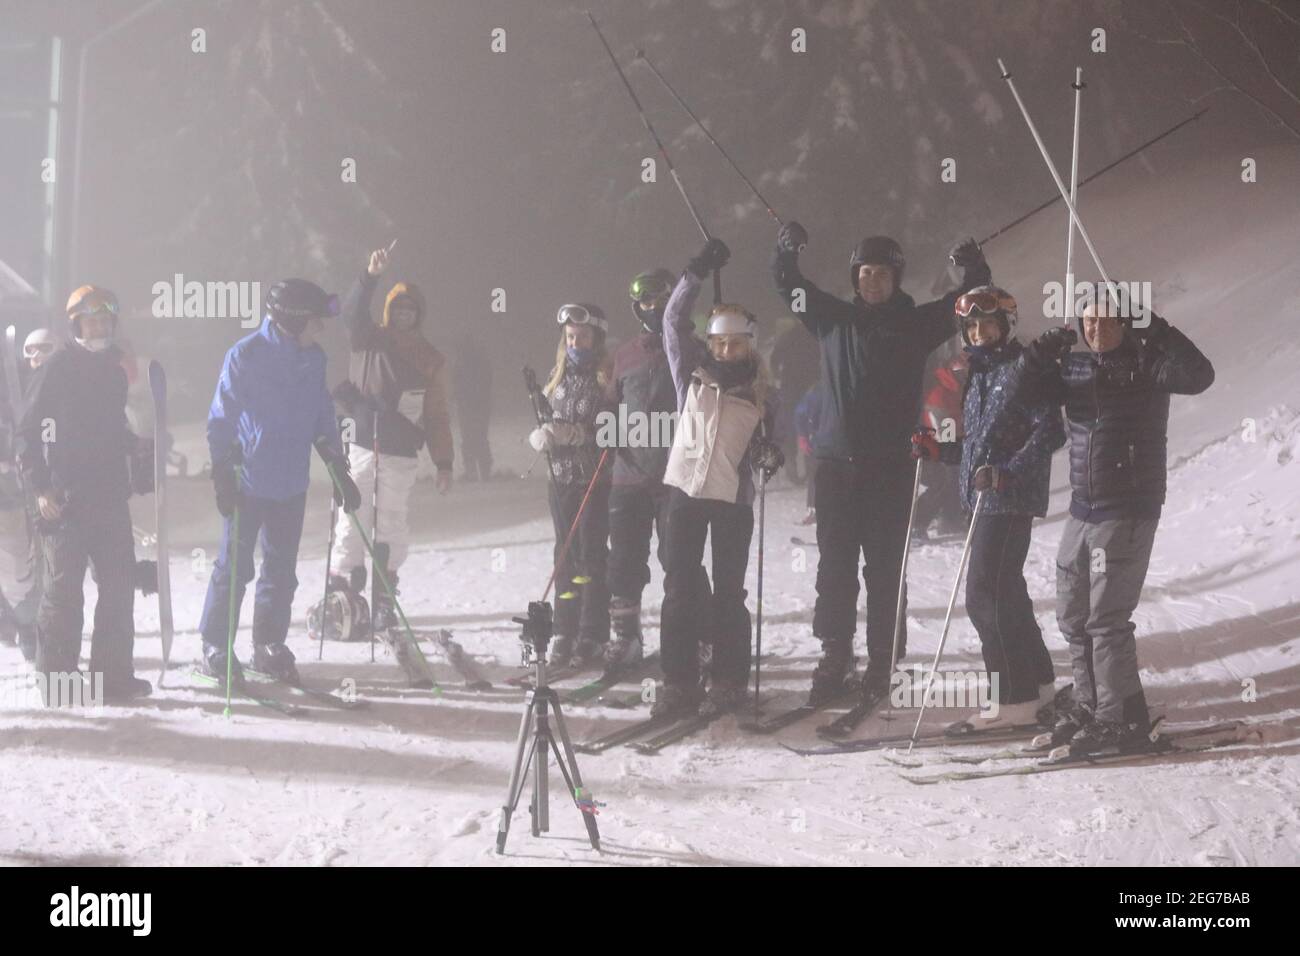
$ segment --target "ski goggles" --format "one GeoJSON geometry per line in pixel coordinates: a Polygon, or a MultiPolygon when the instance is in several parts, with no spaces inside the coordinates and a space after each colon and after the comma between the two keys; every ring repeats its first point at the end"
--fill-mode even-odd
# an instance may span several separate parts
{"type": "Polygon", "coordinates": [[[629,293],[631,298],[639,302],[650,301],[666,297],[671,294],[671,285],[664,277],[654,274],[635,277],[630,286],[629,293]]]}
{"type": "Polygon", "coordinates": [[[589,326],[604,331],[606,327],[606,320],[601,316],[593,312],[583,305],[575,304],[567,304],[561,306],[557,313],[557,324],[562,326],[570,324],[581,326],[589,326]]]}
{"type": "Polygon", "coordinates": [[[1002,312],[1010,314],[1017,312],[1017,304],[1014,298],[1001,290],[976,290],[964,294],[958,298],[955,307],[955,314],[964,319],[975,313],[986,315],[1002,312]]]}
{"type": "Polygon", "coordinates": [[[87,315],[100,314],[107,314],[117,318],[119,314],[119,306],[115,300],[91,294],[84,299],[68,313],[69,320],[75,320],[87,315]]]}

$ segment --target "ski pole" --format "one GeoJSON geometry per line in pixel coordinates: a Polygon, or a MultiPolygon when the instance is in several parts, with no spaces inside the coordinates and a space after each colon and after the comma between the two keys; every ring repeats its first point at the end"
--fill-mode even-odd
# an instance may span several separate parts
{"type": "MultiPolygon", "coordinates": [[[[390,598],[403,626],[407,640],[420,658],[433,685],[432,690],[436,693],[440,693],[441,689],[432,679],[432,672],[415,635],[390,583],[388,577],[375,557],[374,544],[354,514],[346,511],[354,531],[361,539],[372,561],[372,565],[382,585],[390,598]]],[[[325,456],[317,445],[317,450],[321,455],[334,486],[342,497],[343,490],[332,463],[325,456]]]]}
{"type": "MultiPolygon", "coordinates": [[[[372,423],[373,469],[372,502],[372,545],[378,541],[379,457],[379,412],[377,407],[373,410],[372,423]]],[[[372,563],[372,597],[370,637],[370,647],[371,663],[375,661],[375,635],[374,618],[377,608],[375,599],[378,595],[378,589],[374,587],[374,580],[379,574],[379,563],[375,558],[373,547],[370,552],[372,563]]]]}
{"type": "Polygon", "coordinates": [[[738,166],[724,148],[645,54],[643,50],[638,49],[635,54],[635,58],[645,63],[683,110],[692,120],[754,194],[771,218],[780,226],[784,225],[783,221],[753,183],[738,166]]]}
{"type": "Polygon", "coordinates": [[[609,446],[603,449],[595,470],[558,555],[540,601],[545,602],[555,581],[556,576],[567,555],[570,545],[594,487],[600,476],[609,452],[609,446]]]}
{"type": "MultiPolygon", "coordinates": [[[[593,15],[588,10],[586,14],[598,36],[635,106],[642,122],[652,138],[691,216],[707,243],[712,238],[687,193],[662,141],[648,119],[640,102],[593,15]]],[[[714,298],[715,305],[722,300],[720,270],[713,271],[714,298]]]]}
{"type": "Polygon", "coordinates": [[[932,689],[948,634],[955,602],[969,555],[974,532],[981,512],[985,492],[981,491],[977,493],[976,503],[951,593],[940,639],[917,719],[908,748],[908,754],[912,751],[923,719],[928,699],[932,689]]]}
{"type": "MultiPolygon", "coordinates": [[[[1082,80],[1082,69],[1077,67],[1075,82],[1071,85],[1075,92],[1073,139],[1071,169],[1070,201],[1077,210],[1078,168],[1080,125],[1081,92],[1085,85],[1082,80]]],[[[1067,222],[1066,281],[1065,287],[1066,305],[1066,322],[1074,318],[1074,291],[1075,287],[1073,267],[1074,239],[1075,230],[1072,216],[1067,222]]]]}
{"type": "Polygon", "coordinates": [[[765,500],[768,477],[765,470],[760,469],[758,540],[756,615],[755,684],[755,707],[759,707],[762,639],[763,607],[764,553],[765,514],[765,500]]]}
{"type": "Polygon", "coordinates": [[[1108,293],[1114,301],[1118,301],[1115,288],[1106,271],[1084,225],[1080,219],[1055,166],[1012,80],[1011,74],[1006,68],[1002,60],[998,57],[997,61],[1001,74],[1001,78],[1006,81],[1034,139],[1063,200],[1069,210],[1072,222],[1077,227],[1084,242],[1106,285],[1108,293]]]}
{"type": "MultiPolygon", "coordinates": [[[[1133,149],[1085,178],[1077,184],[1080,188],[1098,178],[1186,125],[1192,123],[1206,112],[1208,108],[1201,110],[1133,149]]],[[[979,241],[982,246],[1022,223],[1060,200],[1060,196],[1054,196],[979,241]]]]}
{"type": "MultiPolygon", "coordinates": [[[[335,543],[338,508],[336,497],[331,493],[330,521],[325,568],[325,580],[319,628],[319,637],[318,660],[323,660],[323,649],[324,645],[328,610],[328,601],[330,594],[330,580],[332,561],[332,551],[335,543]]],[[[347,454],[347,444],[344,445],[345,455],[347,454]]]]}
{"type": "MultiPolygon", "coordinates": [[[[918,457],[916,464],[904,546],[900,570],[890,671],[891,680],[898,663],[900,637],[904,622],[904,606],[906,586],[906,578],[912,533],[919,493],[922,459],[918,457]]],[[[890,696],[887,713],[892,712],[892,693],[890,696]]]]}
{"type": "MultiPolygon", "coordinates": [[[[238,592],[237,558],[239,547],[240,505],[238,495],[232,516],[232,531],[230,539],[230,572],[229,583],[226,700],[224,716],[229,718],[231,714],[234,645],[239,607],[238,592]]],[[[240,489],[242,485],[242,468],[237,463],[234,467],[236,488],[240,489]]]]}

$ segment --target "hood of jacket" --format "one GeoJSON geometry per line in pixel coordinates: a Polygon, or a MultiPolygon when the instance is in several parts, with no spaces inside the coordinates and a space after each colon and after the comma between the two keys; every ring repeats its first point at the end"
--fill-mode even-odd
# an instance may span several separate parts
{"type": "Polygon", "coordinates": [[[426,312],[426,303],[423,294],[414,283],[406,282],[397,282],[389,291],[385,300],[381,322],[381,326],[387,328],[394,328],[390,320],[392,307],[395,300],[403,296],[409,298],[414,304],[417,310],[417,328],[423,323],[426,312]]]}

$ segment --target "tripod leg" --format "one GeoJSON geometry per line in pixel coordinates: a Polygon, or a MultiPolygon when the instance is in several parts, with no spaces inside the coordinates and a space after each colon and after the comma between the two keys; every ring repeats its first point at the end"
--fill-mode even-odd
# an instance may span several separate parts
{"type": "Polygon", "coordinates": [[[516,754],[500,819],[497,840],[497,854],[503,854],[511,818],[522,790],[522,784],[526,774],[525,751],[532,719],[534,702],[530,695],[522,720],[517,740],[516,754]]]}
{"type": "Polygon", "coordinates": [[[591,812],[584,810],[578,799],[578,792],[582,786],[578,769],[567,734],[557,710],[557,716],[560,728],[561,739],[567,759],[561,752],[554,738],[551,738],[551,745],[554,751],[559,768],[575,805],[581,812],[593,849],[600,850],[598,829],[593,806],[591,812]]]}
{"type": "Polygon", "coordinates": [[[550,750],[553,745],[549,727],[545,722],[545,715],[539,717],[540,726],[534,739],[536,751],[536,763],[534,783],[536,804],[535,833],[549,832],[549,762],[550,750]]]}

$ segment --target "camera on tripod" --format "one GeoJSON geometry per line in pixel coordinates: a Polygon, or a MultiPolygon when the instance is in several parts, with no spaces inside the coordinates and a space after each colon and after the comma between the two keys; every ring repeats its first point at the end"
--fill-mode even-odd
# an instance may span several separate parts
{"type": "Polygon", "coordinates": [[[547,648],[553,635],[553,615],[551,603],[545,601],[529,601],[527,617],[512,617],[512,621],[521,625],[521,657],[523,665],[528,666],[539,660],[544,660],[547,648]]]}

